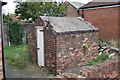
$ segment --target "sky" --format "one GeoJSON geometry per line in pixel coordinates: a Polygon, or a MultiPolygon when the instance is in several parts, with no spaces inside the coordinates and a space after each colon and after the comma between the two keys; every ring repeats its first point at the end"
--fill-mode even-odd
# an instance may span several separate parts
{"type": "MultiPolygon", "coordinates": [[[[7,5],[4,5],[2,10],[4,10],[2,12],[6,14],[9,13],[14,13],[16,4],[17,3],[13,3],[14,0],[3,0],[3,2],[7,2],[7,5]]],[[[66,1],[71,1],[76,2],[85,3],[85,4],[93,0],[68,0],[66,1]]],[[[62,1],[60,0],[55,0],[58,1],[62,1]]],[[[63,0],[63,1],[64,1],[65,0],[63,0]]]]}

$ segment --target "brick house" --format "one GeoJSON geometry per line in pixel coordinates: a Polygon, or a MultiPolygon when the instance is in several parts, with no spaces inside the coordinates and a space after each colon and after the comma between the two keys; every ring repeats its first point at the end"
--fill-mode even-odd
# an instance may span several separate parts
{"type": "Polygon", "coordinates": [[[81,14],[79,12],[79,8],[83,6],[84,4],[83,3],[75,2],[66,1],[64,4],[67,5],[67,15],[65,16],[70,17],[81,17],[81,14]]]}
{"type": "Polygon", "coordinates": [[[5,2],[3,2],[0,0],[0,80],[4,78],[5,76],[5,72],[4,67],[5,69],[4,62],[4,54],[3,51],[4,53],[3,48],[3,32],[2,19],[1,15],[2,13],[2,6],[8,4],[5,2]]]}
{"type": "Polygon", "coordinates": [[[82,12],[82,17],[87,21],[88,21],[95,26],[95,27],[100,29],[100,37],[101,35],[104,39],[108,40],[112,39],[117,40],[120,36],[117,34],[120,34],[120,33],[117,32],[120,32],[118,28],[119,27],[119,23],[117,22],[119,22],[119,18],[120,4],[120,0],[94,0],[90,2],[89,3],[84,5],[84,6],[80,8],[81,14],[82,12]]]}
{"type": "Polygon", "coordinates": [[[99,30],[93,26],[88,22],[87,22],[80,18],[74,17],[48,17],[42,16],[37,19],[37,20],[34,27],[29,34],[29,39],[30,57],[32,62],[37,62],[39,66],[44,66],[50,71],[56,75],[56,74],[60,73],[65,72],[77,66],[81,66],[98,56],[98,45],[97,47],[98,39],[98,32],[99,30]],[[88,45],[88,49],[86,51],[85,49],[88,45]]]}

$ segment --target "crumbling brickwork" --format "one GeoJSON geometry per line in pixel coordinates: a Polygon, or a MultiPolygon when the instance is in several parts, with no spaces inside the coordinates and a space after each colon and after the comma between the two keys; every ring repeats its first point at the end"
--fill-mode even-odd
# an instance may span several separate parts
{"type": "Polygon", "coordinates": [[[119,57],[114,57],[116,58],[106,60],[106,61],[95,64],[97,65],[89,66],[85,66],[80,69],[80,75],[82,75],[88,78],[116,78],[120,76],[120,62],[118,58],[119,57]]]}
{"type": "Polygon", "coordinates": [[[60,75],[58,75],[54,78],[61,78],[68,79],[72,78],[72,80],[78,80],[79,77],[79,79],[82,78],[83,79],[84,78],[88,80],[89,79],[93,79],[97,80],[102,79],[112,79],[110,78],[118,80],[120,77],[120,62],[118,57],[117,56],[112,59],[109,59],[103,62],[100,62],[95,65],[89,66],[84,66],[80,68],[80,70],[79,74],[67,73],[63,73],[60,75]]]}
{"type": "Polygon", "coordinates": [[[119,20],[118,22],[119,18],[118,20],[119,15],[118,17],[119,12],[118,11],[120,8],[120,7],[111,7],[109,8],[102,8],[98,9],[100,8],[96,9],[90,9],[84,10],[83,15],[84,15],[84,19],[87,21],[88,21],[97,28],[99,28],[100,32],[100,36],[101,36],[105,39],[107,40],[112,39],[117,40],[119,36],[118,35],[119,30],[118,32],[119,28],[118,30],[119,25],[118,24],[119,20]]]}

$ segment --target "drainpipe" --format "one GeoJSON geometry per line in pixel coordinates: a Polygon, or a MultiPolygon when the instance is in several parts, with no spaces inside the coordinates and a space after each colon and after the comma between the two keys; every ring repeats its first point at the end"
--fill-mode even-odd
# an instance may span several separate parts
{"type": "Polygon", "coordinates": [[[82,18],[84,18],[84,9],[82,9],[82,18]]]}
{"type": "Polygon", "coordinates": [[[5,71],[6,73],[5,66],[5,62],[4,49],[4,37],[3,28],[4,30],[3,25],[3,21],[2,8],[1,10],[1,34],[2,42],[1,40],[2,44],[2,58],[3,70],[3,76],[4,80],[6,80],[6,74],[5,71]]]}

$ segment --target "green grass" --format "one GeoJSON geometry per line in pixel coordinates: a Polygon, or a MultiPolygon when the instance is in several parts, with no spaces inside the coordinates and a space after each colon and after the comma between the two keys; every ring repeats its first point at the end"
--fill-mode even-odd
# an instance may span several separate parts
{"type": "Polygon", "coordinates": [[[21,45],[19,46],[15,46],[5,47],[5,54],[6,64],[11,65],[17,66],[21,68],[24,68],[26,63],[29,62],[29,49],[28,45],[21,45]]]}

